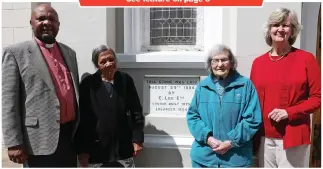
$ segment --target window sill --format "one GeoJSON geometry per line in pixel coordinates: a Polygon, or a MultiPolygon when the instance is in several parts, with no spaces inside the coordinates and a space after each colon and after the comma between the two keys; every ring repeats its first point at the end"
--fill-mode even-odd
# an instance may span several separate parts
{"type": "Polygon", "coordinates": [[[205,66],[206,53],[202,52],[170,51],[164,51],[160,52],[149,52],[134,54],[117,53],[118,61],[118,67],[121,68],[167,68],[190,69],[203,69],[205,66]]]}

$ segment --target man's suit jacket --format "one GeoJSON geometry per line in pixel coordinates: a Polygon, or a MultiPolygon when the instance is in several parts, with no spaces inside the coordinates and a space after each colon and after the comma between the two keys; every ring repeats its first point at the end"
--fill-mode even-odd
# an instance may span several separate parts
{"type": "MultiPolygon", "coordinates": [[[[35,40],[31,40],[9,46],[4,49],[2,61],[2,127],[4,143],[6,147],[11,147],[23,144],[30,155],[48,155],[54,153],[58,145],[60,126],[60,105],[56,94],[54,85],[46,63],[39,47],[35,40]]],[[[77,127],[79,119],[78,106],[78,96],[79,80],[77,63],[75,51],[61,43],[57,43],[67,66],[71,74],[75,91],[77,104],[76,109],[75,125],[73,135],[77,127]]]]}

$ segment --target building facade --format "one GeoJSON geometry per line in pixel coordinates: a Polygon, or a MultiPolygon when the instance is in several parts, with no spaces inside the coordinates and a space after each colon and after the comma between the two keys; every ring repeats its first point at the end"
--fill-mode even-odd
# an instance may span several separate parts
{"type": "MultiPolygon", "coordinates": [[[[294,46],[316,54],[317,24],[320,2],[270,2],[264,3],[263,7],[244,8],[216,7],[176,8],[93,8],[79,7],[78,2],[49,2],[59,14],[60,22],[60,29],[57,39],[73,48],[77,54],[80,77],[86,72],[92,73],[96,70],[91,62],[91,50],[101,44],[106,44],[115,49],[117,53],[119,69],[128,73],[134,78],[136,87],[141,100],[146,118],[145,137],[145,149],[136,160],[137,167],[191,167],[189,153],[193,139],[187,127],[184,108],[195,90],[177,90],[179,96],[184,100],[175,112],[154,104],[157,97],[165,95],[157,93],[167,91],[162,89],[151,90],[152,81],[168,81],[183,79],[178,81],[178,86],[185,86],[180,82],[198,81],[208,75],[204,65],[206,53],[214,44],[221,43],[229,46],[238,59],[238,71],[243,75],[249,77],[252,61],[258,56],[269,50],[264,39],[263,27],[270,13],[280,7],[285,7],[296,11],[303,28],[294,46]]],[[[19,3],[3,2],[2,7],[2,47],[19,42],[32,39],[32,31],[29,22],[32,9],[38,2],[29,2],[19,3]]],[[[165,84],[169,86],[176,86],[175,84],[165,84]]],[[[172,102],[164,101],[168,104],[172,102]]]]}

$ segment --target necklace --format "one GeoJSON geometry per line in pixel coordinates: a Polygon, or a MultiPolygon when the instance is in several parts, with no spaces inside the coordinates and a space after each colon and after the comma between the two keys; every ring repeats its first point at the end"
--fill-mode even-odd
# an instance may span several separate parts
{"type": "Polygon", "coordinates": [[[273,59],[271,53],[272,50],[269,51],[269,56],[271,61],[272,60],[274,62],[276,62],[282,59],[286,54],[290,52],[291,48],[291,46],[289,46],[289,48],[281,57],[277,59],[273,59]]]}

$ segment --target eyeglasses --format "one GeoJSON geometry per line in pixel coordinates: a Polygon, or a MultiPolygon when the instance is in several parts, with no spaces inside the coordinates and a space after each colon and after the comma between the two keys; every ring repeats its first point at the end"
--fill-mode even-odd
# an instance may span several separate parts
{"type": "Polygon", "coordinates": [[[224,58],[222,59],[211,59],[211,63],[216,64],[218,64],[221,60],[221,63],[224,63],[225,64],[229,62],[229,58],[224,58]]]}

